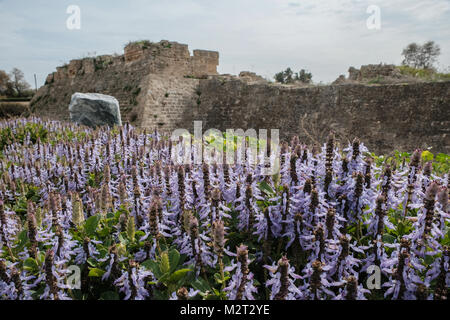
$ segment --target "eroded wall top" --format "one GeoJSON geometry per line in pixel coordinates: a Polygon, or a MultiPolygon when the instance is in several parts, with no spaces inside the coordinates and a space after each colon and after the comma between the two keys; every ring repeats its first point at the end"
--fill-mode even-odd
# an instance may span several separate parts
{"type": "Polygon", "coordinates": [[[144,40],[145,41],[131,42],[125,46],[123,55],[106,55],[72,60],[66,65],[57,67],[55,71],[47,76],[45,84],[94,73],[99,70],[139,62],[148,62],[149,67],[147,73],[165,74],[186,77],[193,77],[198,78],[217,74],[217,67],[219,63],[219,53],[215,51],[199,50],[194,50],[191,56],[187,45],[163,40],[157,43],[144,40]]]}

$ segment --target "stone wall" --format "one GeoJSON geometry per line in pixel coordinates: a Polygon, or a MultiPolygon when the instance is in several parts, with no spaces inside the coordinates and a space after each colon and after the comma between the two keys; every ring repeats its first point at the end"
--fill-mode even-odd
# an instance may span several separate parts
{"type": "MultiPolygon", "coordinates": [[[[210,75],[216,75],[219,56],[217,52],[202,50],[194,50],[192,57],[187,45],[163,40],[157,43],[146,41],[130,43],[125,47],[123,55],[106,55],[90,58],[72,60],[65,66],[57,67],[55,72],[48,75],[44,86],[40,88],[31,102],[32,111],[42,117],[47,117],[65,120],[69,119],[68,105],[72,94],[76,92],[90,92],[111,95],[117,98],[120,104],[122,120],[138,125],[144,122],[152,126],[161,123],[167,124],[171,119],[161,112],[161,118],[150,121],[142,116],[154,114],[158,111],[159,105],[153,106],[152,102],[163,103],[162,99],[169,88],[175,93],[165,102],[169,104],[180,105],[175,99],[183,87],[189,88],[198,82],[198,78],[204,78],[210,75]],[[159,92],[156,88],[167,88],[163,92],[159,92]],[[155,97],[156,92],[162,93],[162,97],[155,97]],[[146,110],[147,108],[156,110],[146,110]]],[[[184,99],[185,93],[180,95],[180,99],[184,99]]],[[[194,94],[195,90],[191,89],[190,95],[194,94]]]]}
{"type": "Polygon", "coordinates": [[[223,131],[227,129],[280,129],[281,138],[287,139],[293,135],[299,135],[302,140],[308,143],[323,143],[330,130],[334,131],[342,144],[357,137],[374,151],[380,153],[388,153],[395,149],[412,151],[416,148],[424,148],[433,147],[431,151],[450,153],[450,82],[397,85],[335,85],[300,88],[262,84],[249,84],[238,79],[216,77],[212,79],[199,81],[200,103],[183,115],[183,119],[176,124],[179,128],[192,129],[194,120],[202,120],[204,129],[215,128],[223,131]]]}
{"type": "MultiPolygon", "coordinates": [[[[306,143],[323,143],[331,129],[343,144],[357,136],[376,153],[388,153],[395,149],[410,151],[415,149],[432,147],[432,151],[450,153],[450,82],[391,84],[374,84],[342,81],[335,84],[303,87],[271,84],[256,74],[244,71],[238,77],[230,75],[217,75],[218,53],[213,51],[195,50],[191,56],[187,45],[165,41],[154,43],[141,41],[126,45],[123,55],[108,55],[72,61],[47,77],[46,84],[40,88],[31,103],[31,110],[39,116],[63,120],[69,120],[68,106],[73,92],[95,92],[111,95],[117,98],[120,104],[122,120],[138,126],[170,132],[177,128],[192,129],[194,120],[203,120],[203,129],[214,128],[221,130],[230,129],[279,129],[283,140],[297,134],[306,143]]],[[[392,75],[393,69],[388,65],[370,65],[350,70],[350,78],[362,79],[384,75],[392,75]]]]}
{"type": "Polygon", "coordinates": [[[397,78],[401,78],[402,76],[400,72],[395,65],[387,64],[379,64],[377,65],[373,64],[368,65],[364,65],[359,69],[352,67],[349,68],[349,80],[360,81],[372,80],[381,77],[397,78]]]}
{"type": "Polygon", "coordinates": [[[195,109],[198,100],[197,91],[200,79],[190,78],[181,78],[177,77],[167,78],[164,76],[155,76],[147,78],[144,87],[149,88],[143,98],[139,124],[143,127],[155,129],[162,131],[169,132],[177,128],[178,123],[182,122],[185,113],[195,109]]]}

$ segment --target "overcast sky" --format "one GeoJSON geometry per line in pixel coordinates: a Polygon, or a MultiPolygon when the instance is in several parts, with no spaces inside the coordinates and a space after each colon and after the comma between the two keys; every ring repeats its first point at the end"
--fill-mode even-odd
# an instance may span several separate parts
{"type": "Polygon", "coordinates": [[[401,50],[410,42],[422,43],[428,40],[435,40],[441,47],[442,54],[439,59],[439,66],[444,69],[450,67],[450,0],[238,0],[164,0],[94,1],[58,0],[50,1],[0,0],[0,68],[8,72],[14,67],[24,70],[27,81],[34,85],[33,74],[37,75],[39,87],[44,83],[46,75],[70,60],[93,54],[123,53],[124,44],[131,40],[149,39],[156,42],[163,39],[188,44],[190,50],[197,49],[216,50],[220,52],[219,72],[237,74],[243,70],[253,71],[268,78],[278,71],[290,67],[297,71],[304,68],[312,72],[314,82],[331,82],[341,74],[347,75],[348,67],[380,62],[401,64],[401,50]],[[69,5],[78,5],[81,12],[81,29],[69,30],[65,24],[70,15],[66,11],[69,5]],[[366,21],[374,12],[366,13],[371,4],[380,8],[381,29],[368,29],[366,21]]]}

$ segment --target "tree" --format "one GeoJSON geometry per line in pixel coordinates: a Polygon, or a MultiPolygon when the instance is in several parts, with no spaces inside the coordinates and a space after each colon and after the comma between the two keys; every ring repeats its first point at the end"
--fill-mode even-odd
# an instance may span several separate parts
{"type": "Polygon", "coordinates": [[[427,41],[422,47],[421,61],[423,61],[423,67],[426,68],[432,68],[437,59],[441,52],[440,46],[434,43],[434,41],[427,41]]]}
{"type": "Polygon", "coordinates": [[[25,81],[23,72],[17,68],[13,68],[10,74],[11,82],[15,92],[19,97],[24,96],[24,93],[31,88],[29,84],[25,81]]]}
{"type": "Polygon", "coordinates": [[[403,48],[402,54],[404,57],[402,64],[415,68],[424,69],[432,69],[435,62],[440,54],[440,47],[432,41],[429,41],[421,46],[416,43],[412,43],[408,45],[404,50],[403,48]]]}
{"type": "Polygon", "coordinates": [[[284,80],[285,82],[284,77],[284,71],[283,71],[276,73],[274,77],[275,81],[281,83],[285,83],[284,80]]]}
{"type": "Polygon", "coordinates": [[[311,83],[312,79],[312,73],[309,73],[307,72],[303,69],[302,68],[298,74],[296,74],[296,80],[300,81],[300,82],[308,84],[311,83]]]}
{"type": "Polygon", "coordinates": [[[14,96],[15,92],[12,81],[11,81],[10,77],[5,71],[1,70],[0,71],[0,95],[13,96],[14,96]]]}
{"type": "Polygon", "coordinates": [[[293,74],[294,74],[292,70],[288,67],[285,71],[284,73],[285,77],[285,83],[292,83],[294,79],[293,78],[293,74]]]}
{"type": "Polygon", "coordinates": [[[312,78],[312,74],[307,72],[303,69],[298,73],[294,73],[291,68],[288,67],[286,70],[280,72],[275,74],[274,78],[277,82],[285,84],[289,84],[294,82],[296,81],[300,81],[304,83],[311,83],[312,78]]]}
{"type": "Polygon", "coordinates": [[[5,94],[6,94],[7,88],[8,88],[8,84],[10,81],[8,74],[5,71],[1,70],[0,71],[0,95],[5,94]]]}

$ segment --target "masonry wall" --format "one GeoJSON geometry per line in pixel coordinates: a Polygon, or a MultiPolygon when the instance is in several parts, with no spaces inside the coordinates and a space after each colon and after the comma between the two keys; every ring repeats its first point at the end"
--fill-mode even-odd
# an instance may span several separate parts
{"type": "Polygon", "coordinates": [[[221,130],[241,128],[245,130],[249,128],[280,129],[281,138],[287,139],[293,135],[299,135],[302,140],[308,143],[323,143],[330,130],[334,131],[341,142],[345,144],[357,136],[373,151],[379,153],[388,153],[396,149],[412,151],[416,148],[424,148],[432,147],[432,151],[450,153],[450,82],[395,85],[349,85],[321,86],[306,88],[296,88],[263,84],[249,84],[237,79],[225,79],[218,77],[210,80],[200,80],[198,91],[200,95],[200,103],[191,110],[183,114],[183,118],[177,125],[182,128],[192,129],[194,120],[203,120],[203,128],[215,128],[221,130]]]}
{"type": "Polygon", "coordinates": [[[174,115],[169,115],[169,107],[173,106],[174,110],[178,110],[188,92],[191,97],[195,91],[194,87],[198,85],[198,79],[217,74],[218,52],[202,50],[194,50],[191,56],[187,45],[163,40],[157,43],[152,43],[145,41],[131,43],[125,47],[123,55],[107,55],[90,58],[72,60],[65,66],[57,67],[55,72],[48,75],[45,85],[39,89],[31,102],[31,109],[36,115],[62,120],[69,120],[68,106],[73,93],[78,92],[100,93],[115,96],[119,102],[123,121],[127,121],[135,125],[157,126],[164,127],[174,123],[174,115]],[[168,91],[174,93],[168,97],[164,97],[168,91]],[[161,115],[155,118],[154,114],[161,115]]]}
{"type": "MultiPolygon", "coordinates": [[[[379,153],[388,153],[396,149],[412,151],[416,148],[432,147],[432,151],[450,153],[450,82],[440,82],[380,85],[358,84],[343,84],[302,87],[269,84],[260,77],[248,72],[241,73],[239,77],[223,75],[217,75],[218,53],[213,51],[195,50],[190,54],[187,45],[165,41],[154,43],[143,41],[126,45],[123,55],[112,56],[108,55],[72,61],[47,77],[46,84],[41,87],[31,102],[31,109],[37,116],[69,121],[68,105],[72,94],[76,92],[94,92],[112,95],[119,100],[123,122],[128,122],[138,126],[170,132],[177,128],[192,129],[195,120],[203,120],[203,129],[214,128],[221,130],[232,129],[280,129],[281,138],[288,139],[293,135],[299,135],[304,142],[322,144],[331,129],[343,145],[357,136],[373,151],[379,153]]],[[[368,65],[363,74],[371,73],[375,67],[368,65]]]]}
{"type": "Polygon", "coordinates": [[[200,79],[190,78],[169,77],[154,75],[146,79],[144,87],[148,89],[143,99],[139,122],[140,126],[166,132],[170,132],[177,128],[179,123],[183,122],[184,117],[186,113],[190,113],[197,105],[197,90],[200,79]]]}

